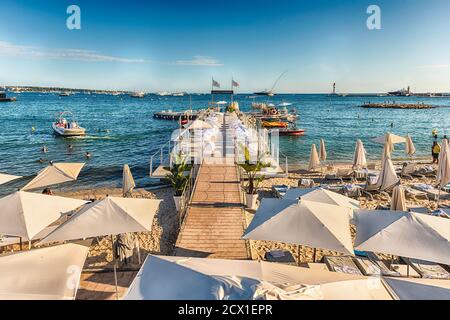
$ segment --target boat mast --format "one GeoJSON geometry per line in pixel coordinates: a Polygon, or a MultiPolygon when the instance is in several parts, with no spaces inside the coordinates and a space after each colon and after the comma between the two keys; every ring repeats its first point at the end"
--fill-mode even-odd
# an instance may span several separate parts
{"type": "Polygon", "coordinates": [[[278,82],[282,77],[286,72],[287,74],[287,70],[285,71],[281,74],[280,75],[275,82],[272,87],[270,91],[269,92],[269,93],[273,93],[273,91],[275,87],[278,82]]]}

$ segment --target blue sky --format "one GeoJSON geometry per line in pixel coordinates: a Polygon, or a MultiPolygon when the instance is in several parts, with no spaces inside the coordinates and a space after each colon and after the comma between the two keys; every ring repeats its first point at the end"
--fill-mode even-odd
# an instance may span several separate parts
{"type": "Polygon", "coordinates": [[[334,81],[339,92],[385,92],[410,85],[414,91],[450,91],[450,0],[333,1],[318,0],[302,1],[298,0],[222,1],[162,1],[10,0],[3,0],[0,15],[0,85],[36,85],[155,91],[181,91],[204,92],[209,90],[212,75],[224,87],[228,87],[232,76],[241,84],[240,92],[248,92],[270,88],[280,73],[288,71],[275,88],[277,92],[293,92],[304,93],[329,92],[334,81]],[[82,30],[67,30],[66,25],[66,8],[75,3],[81,8],[82,30]],[[382,30],[367,30],[367,7],[371,4],[380,5],[382,30]]]}

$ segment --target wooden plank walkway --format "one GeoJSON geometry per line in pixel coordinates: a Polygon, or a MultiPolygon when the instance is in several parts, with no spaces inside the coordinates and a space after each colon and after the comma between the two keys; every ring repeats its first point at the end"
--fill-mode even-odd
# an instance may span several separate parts
{"type": "Polygon", "coordinates": [[[239,181],[236,165],[213,164],[215,165],[203,164],[200,168],[191,204],[178,238],[174,255],[181,256],[202,257],[232,259],[249,259],[250,255],[245,241],[241,239],[244,229],[244,214],[241,199],[239,181]]]}

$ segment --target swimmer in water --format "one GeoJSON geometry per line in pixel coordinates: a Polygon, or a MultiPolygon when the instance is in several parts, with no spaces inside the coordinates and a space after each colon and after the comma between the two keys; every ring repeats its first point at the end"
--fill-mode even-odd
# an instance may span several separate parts
{"type": "Polygon", "coordinates": [[[45,160],[42,158],[41,158],[36,161],[40,163],[45,163],[45,160]]]}
{"type": "Polygon", "coordinates": [[[89,159],[91,157],[91,153],[90,152],[86,152],[85,155],[85,157],[89,159]]]}
{"type": "Polygon", "coordinates": [[[390,126],[391,126],[392,129],[394,127],[394,123],[392,122],[390,126]]]}
{"type": "Polygon", "coordinates": [[[44,145],[41,149],[41,150],[43,153],[47,153],[48,151],[48,150],[47,146],[44,145]]]}

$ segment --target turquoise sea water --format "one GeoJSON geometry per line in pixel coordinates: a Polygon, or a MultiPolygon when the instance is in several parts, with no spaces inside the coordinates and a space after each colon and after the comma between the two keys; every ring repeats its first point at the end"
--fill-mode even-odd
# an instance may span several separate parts
{"type": "MultiPolygon", "coordinates": [[[[17,94],[18,102],[0,104],[0,172],[27,176],[31,176],[47,165],[38,162],[39,157],[47,160],[73,162],[83,161],[87,163],[74,187],[99,186],[115,186],[120,184],[122,165],[128,162],[139,186],[147,186],[153,182],[149,177],[149,156],[170,138],[171,131],[177,128],[177,122],[152,119],[153,112],[167,109],[182,110],[189,108],[190,101],[189,96],[179,97],[161,97],[150,94],[143,99],[134,99],[127,96],[91,95],[78,94],[68,97],[60,97],[56,94],[30,93],[17,94]],[[51,127],[55,114],[68,109],[75,114],[80,124],[88,130],[88,136],[81,138],[64,139],[54,136],[51,127]],[[50,151],[44,155],[40,150],[45,143],[50,151]],[[88,150],[93,157],[86,161],[84,154],[88,150]],[[74,147],[69,151],[69,144],[74,147]],[[31,127],[37,129],[32,133],[31,127]]],[[[320,138],[325,138],[329,160],[336,162],[351,160],[356,138],[362,139],[368,152],[368,159],[378,159],[383,147],[368,140],[387,131],[402,135],[411,134],[419,157],[429,156],[432,141],[431,132],[433,128],[438,129],[440,138],[446,133],[450,136],[450,98],[417,98],[413,97],[395,98],[396,102],[423,102],[445,107],[427,110],[363,109],[358,106],[367,101],[385,101],[387,97],[332,97],[325,95],[278,95],[274,97],[259,97],[255,101],[275,103],[288,102],[293,104],[290,108],[296,108],[299,115],[298,127],[308,130],[304,137],[280,137],[281,152],[288,156],[290,163],[307,162],[311,143],[319,144],[320,138]]],[[[192,109],[204,109],[211,99],[210,95],[192,95],[192,109]]],[[[243,111],[250,110],[252,99],[243,94],[235,97],[243,111]]],[[[404,146],[399,146],[393,157],[404,157],[404,146]]],[[[16,188],[20,183],[6,185],[10,188],[16,188]]],[[[230,97],[222,96],[214,99],[226,100],[230,97]]]]}

